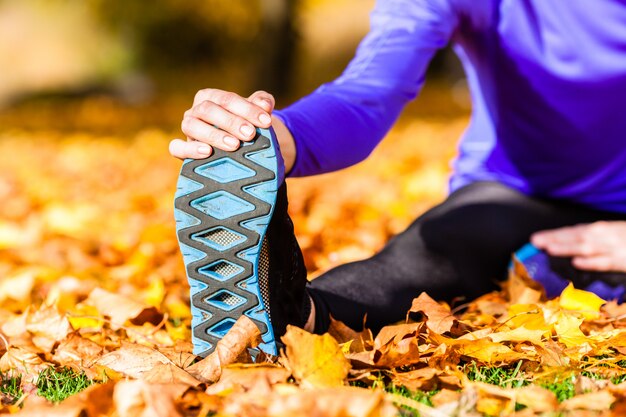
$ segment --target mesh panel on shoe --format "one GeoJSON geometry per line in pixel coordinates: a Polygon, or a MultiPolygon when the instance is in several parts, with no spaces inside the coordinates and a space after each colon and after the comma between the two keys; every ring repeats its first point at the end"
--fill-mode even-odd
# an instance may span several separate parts
{"type": "Polygon", "coordinates": [[[230,306],[235,306],[240,304],[242,300],[242,298],[235,295],[229,293],[223,292],[211,298],[211,300],[229,305],[230,306]]]}
{"type": "Polygon", "coordinates": [[[235,265],[229,263],[223,262],[221,262],[208,269],[224,277],[229,277],[239,272],[240,268],[235,265]]]}
{"type": "Polygon", "coordinates": [[[267,237],[264,237],[261,250],[259,261],[258,279],[258,283],[264,305],[269,317],[271,318],[269,305],[269,268],[270,264],[269,257],[269,250],[267,241],[267,237]]]}
{"type": "Polygon", "coordinates": [[[199,237],[206,239],[215,243],[221,246],[228,246],[235,242],[241,240],[241,236],[224,228],[218,228],[207,232],[199,237]]]}

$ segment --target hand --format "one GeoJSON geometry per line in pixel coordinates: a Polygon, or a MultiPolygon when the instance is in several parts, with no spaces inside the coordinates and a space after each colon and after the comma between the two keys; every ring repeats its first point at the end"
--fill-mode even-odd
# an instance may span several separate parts
{"type": "Polygon", "coordinates": [[[531,242],[536,246],[554,256],[572,257],[572,263],[576,268],[584,270],[626,272],[626,221],[603,221],[590,224],[584,224],[552,230],[538,232],[532,235],[531,242]]]}
{"type": "Polygon", "coordinates": [[[177,139],[172,140],[169,147],[170,153],[174,156],[182,159],[187,158],[202,159],[210,155],[214,147],[227,151],[235,151],[240,145],[240,141],[251,141],[255,136],[255,127],[269,128],[272,123],[271,114],[275,105],[274,97],[269,93],[262,91],[257,91],[246,99],[234,93],[215,89],[202,89],[196,94],[191,109],[186,111],[181,125],[183,133],[187,136],[187,140],[177,139]]]}

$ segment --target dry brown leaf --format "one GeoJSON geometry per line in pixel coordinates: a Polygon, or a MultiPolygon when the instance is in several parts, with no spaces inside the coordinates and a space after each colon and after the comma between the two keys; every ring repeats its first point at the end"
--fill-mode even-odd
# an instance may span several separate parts
{"type": "Polygon", "coordinates": [[[371,352],[369,362],[374,366],[382,368],[389,368],[416,363],[420,360],[420,353],[418,337],[425,328],[424,323],[411,323],[383,327],[374,340],[374,350],[371,352]]]}
{"type": "Polygon", "coordinates": [[[0,371],[7,373],[8,372],[15,372],[21,374],[23,379],[28,382],[32,382],[38,375],[38,373],[49,366],[36,353],[19,347],[10,347],[0,359],[0,371]]]}
{"type": "Polygon", "coordinates": [[[339,344],[349,343],[349,351],[352,353],[356,353],[371,349],[373,345],[373,338],[370,330],[364,328],[361,332],[357,332],[347,326],[342,322],[331,317],[330,318],[330,324],[328,332],[339,344]]]}
{"type": "Polygon", "coordinates": [[[26,398],[23,409],[16,414],[22,417],[80,417],[85,407],[78,397],[70,398],[60,404],[54,404],[41,397],[35,395],[31,395],[26,398]]]}
{"type": "Polygon", "coordinates": [[[259,395],[265,395],[271,391],[273,386],[279,383],[286,383],[291,373],[286,369],[279,366],[268,364],[239,364],[237,365],[231,365],[223,369],[220,380],[216,383],[209,386],[206,391],[209,394],[219,394],[252,391],[259,395]]]}
{"type": "Polygon", "coordinates": [[[65,316],[60,314],[56,307],[50,306],[42,306],[41,308],[31,313],[27,316],[25,329],[32,334],[32,342],[45,353],[51,352],[55,344],[64,339],[72,330],[68,320],[65,316]]]}
{"type": "Polygon", "coordinates": [[[196,386],[202,383],[196,379],[187,372],[171,363],[159,363],[155,367],[149,371],[142,374],[140,378],[148,382],[160,384],[177,384],[187,386],[196,386]]]}
{"type": "Polygon", "coordinates": [[[602,411],[609,410],[611,406],[615,401],[615,397],[607,391],[599,391],[591,393],[579,395],[564,401],[560,404],[559,409],[564,410],[587,410],[602,411]]]}
{"type": "Polygon", "coordinates": [[[534,385],[530,385],[525,387],[514,390],[516,402],[523,405],[536,412],[547,412],[555,410],[558,406],[558,402],[555,394],[547,389],[534,385]]]}
{"type": "Polygon", "coordinates": [[[133,381],[122,381],[117,383],[114,389],[113,398],[116,412],[119,417],[179,417],[181,415],[176,406],[176,401],[181,393],[181,388],[176,384],[151,384],[142,380],[137,380],[133,381]]]}
{"type": "Polygon", "coordinates": [[[381,391],[351,387],[341,387],[307,390],[300,390],[290,385],[281,385],[272,394],[264,396],[242,394],[230,397],[222,409],[223,415],[229,415],[247,417],[257,416],[280,417],[305,416],[341,417],[392,417],[397,415],[397,410],[390,402],[387,395],[381,391]]]}
{"type": "Polygon", "coordinates": [[[235,323],[226,335],[218,342],[214,352],[202,360],[186,369],[187,372],[200,381],[210,383],[219,380],[221,374],[224,367],[239,360],[243,360],[244,355],[249,360],[248,348],[257,346],[261,340],[261,335],[259,330],[252,320],[243,314],[235,323]]]}
{"type": "Polygon", "coordinates": [[[180,342],[173,347],[168,347],[160,348],[159,351],[167,357],[175,365],[183,369],[189,367],[195,360],[198,357],[192,353],[193,347],[189,340],[186,342],[180,342]]]}
{"type": "Polygon", "coordinates": [[[140,345],[128,343],[123,343],[121,348],[115,351],[104,355],[97,360],[97,364],[111,369],[124,375],[135,378],[140,378],[144,374],[151,371],[155,367],[160,364],[167,364],[171,362],[167,357],[155,349],[140,345]]]}
{"type": "Polygon", "coordinates": [[[458,402],[461,396],[460,392],[457,390],[443,389],[431,397],[431,401],[434,406],[438,407],[446,404],[458,402]]]}
{"type": "Polygon", "coordinates": [[[514,268],[510,271],[508,281],[504,284],[509,300],[511,304],[534,304],[545,300],[545,292],[541,284],[529,277],[528,273],[523,264],[516,259],[514,259],[514,268]]]}
{"type": "Polygon", "coordinates": [[[93,385],[82,392],[78,396],[84,405],[88,417],[102,417],[111,415],[115,410],[113,402],[113,395],[116,383],[111,381],[106,383],[93,385]]]}
{"type": "Polygon", "coordinates": [[[97,308],[102,315],[110,317],[111,322],[110,327],[115,330],[121,328],[128,320],[133,321],[133,324],[140,325],[147,322],[157,325],[162,321],[163,315],[157,311],[154,307],[147,306],[132,299],[104,290],[100,288],[96,288],[90,293],[88,298],[84,302],[84,304],[91,305],[97,308]]]}
{"type": "Polygon", "coordinates": [[[412,391],[422,390],[423,391],[431,391],[437,389],[460,389],[462,385],[459,372],[444,370],[440,370],[428,367],[406,372],[393,373],[392,382],[396,385],[403,386],[412,391]]]}
{"type": "Polygon", "coordinates": [[[285,361],[295,379],[304,387],[317,387],[317,388],[342,386],[345,382],[350,368],[350,364],[344,355],[337,341],[328,334],[320,335],[312,334],[293,326],[288,326],[285,334],[281,339],[285,345],[285,361]]]}
{"type": "Polygon", "coordinates": [[[91,367],[95,362],[104,352],[104,348],[91,340],[83,338],[78,333],[73,333],[63,341],[59,345],[55,350],[52,360],[60,365],[75,366],[82,369],[91,367]]]}
{"type": "Polygon", "coordinates": [[[456,320],[449,307],[446,305],[439,304],[424,292],[422,292],[418,297],[414,299],[407,315],[407,323],[411,313],[421,313],[426,316],[427,320],[426,321],[428,328],[437,333],[442,334],[450,331],[456,320]]]}

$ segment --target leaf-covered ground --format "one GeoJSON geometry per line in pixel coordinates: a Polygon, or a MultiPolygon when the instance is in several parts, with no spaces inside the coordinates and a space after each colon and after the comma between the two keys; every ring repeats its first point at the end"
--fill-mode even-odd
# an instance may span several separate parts
{"type": "MultiPolygon", "coordinates": [[[[314,336],[293,327],[283,339],[286,347],[280,358],[265,358],[262,364],[250,364],[247,347],[255,343],[259,334],[251,323],[241,319],[212,356],[202,360],[191,355],[188,292],[174,230],[172,200],[179,163],[166,154],[169,133],[154,129],[121,138],[53,131],[1,131],[0,141],[0,411],[31,416],[295,416],[373,416],[412,415],[435,416],[522,415],[621,415],[626,407],[626,308],[570,288],[557,300],[547,300],[518,267],[501,292],[486,295],[456,310],[418,293],[407,322],[384,328],[379,334],[357,333],[336,322],[328,335],[314,336]]],[[[401,123],[368,162],[340,174],[290,181],[290,208],[312,278],[334,265],[371,255],[421,212],[444,196],[448,162],[466,119],[401,123]]]]}

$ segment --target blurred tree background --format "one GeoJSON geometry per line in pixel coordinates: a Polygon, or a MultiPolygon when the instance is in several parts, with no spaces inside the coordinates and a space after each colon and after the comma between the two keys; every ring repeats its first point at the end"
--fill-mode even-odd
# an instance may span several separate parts
{"type": "MultiPolygon", "coordinates": [[[[0,0],[0,239],[0,283],[8,277],[27,275],[37,297],[44,297],[51,284],[69,276],[99,283],[109,290],[127,294],[163,288],[188,315],[184,270],[175,237],[172,203],[180,162],[167,153],[169,140],[180,135],[180,121],[198,89],[209,87],[231,90],[245,96],[260,88],[275,93],[280,108],[340,74],[368,29],[372,0],[0,0]]],[[[290,179],[290,208],[309,272],[314,275],[333,266],[372,255],[393,235],[405,228],[418,214],[442,199],[445,192],[450,158],[454,156],[456,141],[467,124],[468,98],[460,67],[448,48],[435,58],[424,90],[368,161],[343,171],[312,178],[290,179]]]]}
{"type": "MultiPolygon", "coordinates": [[[[284,105],[337,76],[352,56],[356,46],[368,28],[368,14],[374,4],[373,0],[162,0],[151,2],[116,0],[0,0],[0,61],[2,68],[0,83],[0,124],[24,127],[45,125],[61,128],[120,128],[117,110],[126,112],[124,127],[135,129],[146,124],[176,128],[182,113],[189,105],[196,90],[206,87],[222,88],[246,95],[257,89],[264,89],[276,95],[280,106],[284,105]],[[103,118],[94,122],[88,115],[99,110],[103,118]],[[146,110],[138,113],[127,113],[134,109],[146,110]],[[60,105],[64,106],[65,112],[58,112],[60,105]]],[[[467,104],[458,63],[448,49],[436,57],[431,68],[433,83],[444,88],[426,89],[423,100],[412,108],[421,113],[456,113],[467,104]]]]}

